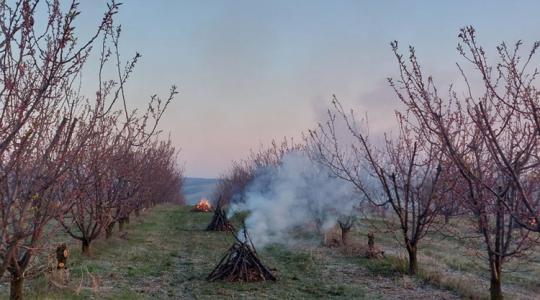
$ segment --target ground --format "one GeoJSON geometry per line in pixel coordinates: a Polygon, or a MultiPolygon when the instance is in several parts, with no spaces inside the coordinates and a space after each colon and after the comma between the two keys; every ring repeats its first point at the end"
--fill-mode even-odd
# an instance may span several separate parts
{"type": "MultiPolygon", "coordinates": [[[[368,260],[355,255],[344,254],[340,249],[323,247],[312,240],[292,246],[275,245],[258,250],[259,256],[274,272],[278,278],[278,282],[256,283],[244,283],[208,282],[204,280],[233,241],[231,233],[203,231],[211,217],[211,213],[191,213],[189,207],[168,204],[156,207],[136,218],[128,226],[126,235],[116,234],[111,240],[99,240],[94,246],[91,259],[81,256],[78,244],[70,242],[71,254],[68,263],[71,271],[68,287],[60,287],[50,284],[50,276],[40,276],[26,281],[25,292],[28,299],[231,299],[252,299],[256,298],[275,299],[458,299],[464,296],[485,298],[484,287],[480,286],[478,294],[469,295],[467,290],[460,291],[459,286],[448,285],[436,278],[427,278],[427,271],[416,277],[411,277],[403,274],[404,265],[402,256],[390,254],[383,260],[368,260]]],[[[0,298],[6,298],[8,284],[0,285],[0,298]]],[[[360,239],[365,228],[358,226],[353,237],[360,239]]],[[[530,294],[519,294],[517,298],[534,299],[534,288],[530,294]]],[[[381,239],[382,245],[391,245],[386,239],[381,239]]],[[[434,252],[434,245],[427,248],[434,252]]],[[[422,259],[431,257],[423,254],[422,259]]]]}

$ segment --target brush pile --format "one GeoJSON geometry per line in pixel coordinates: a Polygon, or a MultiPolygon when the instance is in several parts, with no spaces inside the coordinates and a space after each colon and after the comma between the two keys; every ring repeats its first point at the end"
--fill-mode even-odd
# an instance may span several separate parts
{"type": "Polygon", "coordinates": [[[208,225],[206,230],[209,231],[234,231],[234,227],[230,221],[228,220],[226,212],[224,208],[223,207],[223,202],[221,196],[217,203],[215,208],[214,213],[212,220],[209,225],[208,225]]]}
{"type": "Polygon", "coordinates": [[[267,267],[263,265],[259,258],[255,249],[244,227],[243,234],[244,239],[240,240],[235,234],[236,241],[229,249],[212,272],[208,275],[207,280],[211,281],[222,280],[233,282],[241,281],[246,282],[254,282],[270,280],[276,281],[276,278],[267,267]]]}

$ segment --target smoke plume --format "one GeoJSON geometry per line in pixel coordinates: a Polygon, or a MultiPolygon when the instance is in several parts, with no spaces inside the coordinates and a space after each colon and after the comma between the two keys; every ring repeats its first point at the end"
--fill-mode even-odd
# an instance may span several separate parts
{"type": "Polygon", "coordinates": [[[305,154],[298,152],[292,152],[285,155],[280,165],[258,170],[255,178],[245,191],[245,202],[231,205],[231,215],[239,211],[250,211],[249,216],[245,219],[246,227],[255,246],[260,247],[273,243],[294,243],[291,232],[298,227],[303,228],[313,225],[320,230],[326,230],[335,225],[338,217],[352,214],[354,208],[359,202],[359,198],[350,184],[342,180],[333,177],[321,166],[311,161],[305,154]]]}

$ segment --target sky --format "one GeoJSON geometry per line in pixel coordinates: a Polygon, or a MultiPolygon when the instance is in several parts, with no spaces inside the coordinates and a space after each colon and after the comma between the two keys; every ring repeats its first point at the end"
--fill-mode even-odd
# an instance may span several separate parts
{"type": "MultiPolygon", "coordinates": [[[[347,107],[368,115],[372,127],[382,132],[393,127],[393,113],[399,102],[386,82],[386,77],[396,77],[398,69],[389,42],[397,39],[404,53],[409,45],[414,45],[426,72],[434,74],[439,83],[447,85],[458,79],[455,62],[463,62],[456,50],[458,30],[463,26],[472,25],[477,29],[478,39],[493,57],[496,44],[502,41],[514,42],[520,39],[526,42],[525,46],[540,39],[539,1],[328,1],[292,0],[284,1],[168,0],[124,0],[116,20],[123,27],[120,48],[123,59],[139,52],[143,55],[126,87],[129,102],[133,107],[142,106],[152,94],[166,95],[171,84],[179,86],[179,92],[160,123],[163,134],[170,136],[175,146],[181,149],[179,160],[185,167],[185,175],[192,177],[216,177],[226,171],[232,161],[244,158],[250,150],[285,136],[300,139],[302,134],[322,120],[334,93],[347,107]]],[[[81,36],[87,36],[98,24],[108,2],[103,0],[82,0],[78,28],[81,36]]]]}

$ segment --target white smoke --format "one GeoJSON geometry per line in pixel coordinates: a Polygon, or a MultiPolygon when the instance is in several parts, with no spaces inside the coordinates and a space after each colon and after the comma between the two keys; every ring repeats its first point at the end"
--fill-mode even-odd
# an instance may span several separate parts
{"type": "Polygon", "coordinates": [[[231,205],[231,215],[237,212],[246,210],[250,212],[245,221],[246,227],[255,246],[262,247],[271,243],[290,243],[295,241],[291,234],[295,228],[318,224],[320,229],[326,230],[335,225],[338,217],[353,214],[354,209],[359,203],[360,199],[350,183],[333,177],[321,166],[311,161],[305,154],[298,152],[293,152],[284,156],[282,164],[276,166],[258,170],[256,177],[245,192],[245,202],[231,205]]]}

